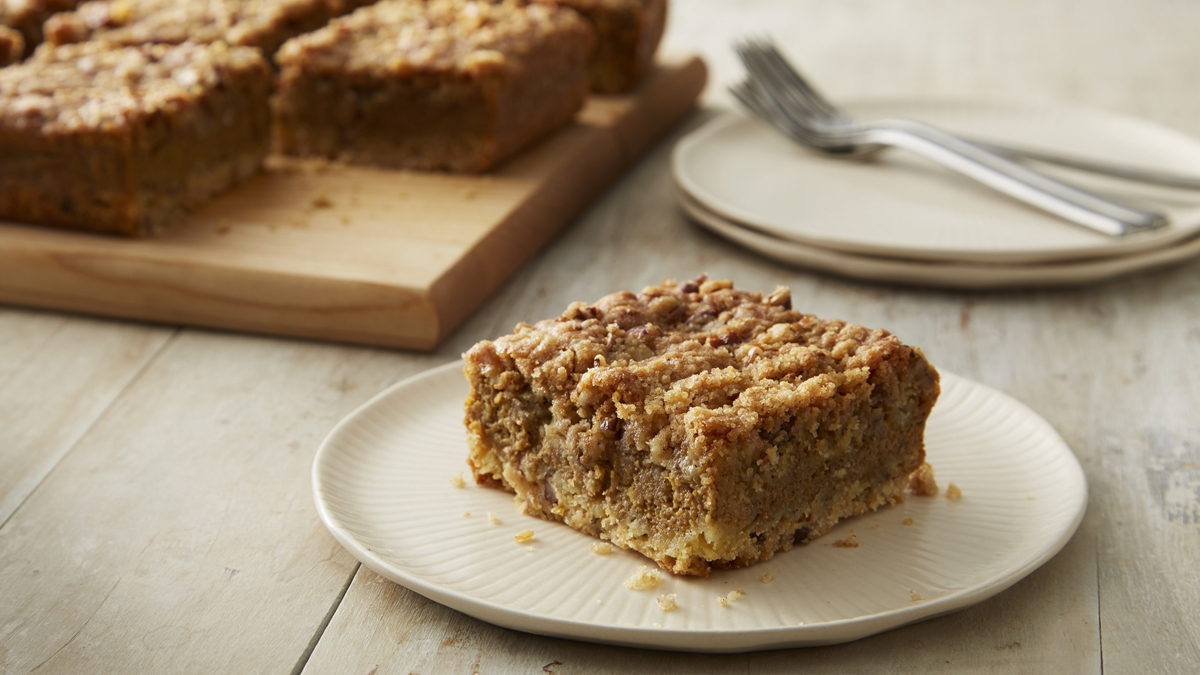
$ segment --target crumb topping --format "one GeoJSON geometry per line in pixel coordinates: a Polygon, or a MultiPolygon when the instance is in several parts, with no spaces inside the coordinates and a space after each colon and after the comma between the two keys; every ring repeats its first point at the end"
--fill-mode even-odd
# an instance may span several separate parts
{"type": "Polygon", "coordinates": [[[221,41],[235,45],[264,47],[266,42],[278,39],[277,34],[281,28],[297,23],[314,14],[328,16],[336,13],[337,3],[326,0],[92,0],[80,4],[74,12],[56,14],[45,23],[46,40],[54,44],[66,44],[98,39],[121,44],[134,45],[155,43],[178,44],[188,41],[205,44],[221,41]]]}
{"type": "Polygon", "coordinates": [[[216,44],[207,46],[193,44],[122,47],[100,42],[54,47],[44,47],[23,63],[0,70],[0,125],[17,130],[40,129],[43,134],[120,130],[134,126],[141,120],[157,114],[171,115],[193,104],[208,91],[227,83],[235,74],[258,70],[264,78],[269,76],[269,68],[257,50],[216,44]]]}
{"type": "Polygon", "coordinates": [[[316,71],[399,75],[420,70],[455,71],[472,75],[504,68],[507,60],[525,55],[547,34],[566,32],[576,34],[579,39],[589,39],[589,29],[575,13],[557,6],[508,0],[494,2],[467,0],[383,0],[338,19],[324,28],[288,41],[276,56],[281,65],[297,64],[316,71]]]}
{"type": "MultiPolygon", "coordinates": [[[[602,429],[632,440],[662,467],[674,462],[700,474],[708,448],[685,443],[690,438],[722,438],[734,442],[740,436],[782,424],[799,410],[818,411],[840,394],[869,392],[894,366],[890,361],[898,352],[919,359],[919,350],[906,346],[886,330],[873,330],[836,320],[821,320],[793,309],[789,290],[781,287],[769,295],[735,290],[730,281],[700,279],[681,284],[668,281],[637,294],[620,291],[591,304],[576,302],[556,319],[518,325],[513,334],[475,345],[466,357],[481,366],[484,376],[510,368],[529,374],[534,393],[552,403],[557,419],[594,418],[602,429]],[[687,457],[675,457],[672,448],[685,448],[687,457]]],[[[936,382],[937,374],[930,368],[928,377],[936,382]]]]}

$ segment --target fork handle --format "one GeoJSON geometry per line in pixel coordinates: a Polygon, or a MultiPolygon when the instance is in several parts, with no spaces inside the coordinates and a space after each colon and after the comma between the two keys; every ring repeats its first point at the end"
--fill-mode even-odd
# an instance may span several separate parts
{"type": "Polygon", "coordinates": [[[908,149],[1015,198],[1105,234],[1119,236],[1165,226],[1168,222],[1162,215],[1113,202],[1077,187],[1071,186],[993,153],[953,135],[911,120],[882,120],[866,125],[869,138],[872,142],[908,149]]]}

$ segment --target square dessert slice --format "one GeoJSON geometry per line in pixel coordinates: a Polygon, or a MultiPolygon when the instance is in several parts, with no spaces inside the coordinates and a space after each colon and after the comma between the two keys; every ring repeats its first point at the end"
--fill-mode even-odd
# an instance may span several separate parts
{"type": "Polygon", "coordinates": [[[768,296],[734,290],[729,282],[699,280],[680,285],[668,282],[639,293],[614,293],[592,304],[576,303],[557,319],[519,325],[513,334],[475,345],[464,357],[470,389],[466,411],[470,466],[478,483],[509,489],[525,513],[554,520],[645,555],[676,574],[707,575],[712,568],[742,567],[826,533],[837,521],[897,501],[924,464],[923,427],[939,392],[938,374],[917,348],[906,346],[889,333],[807,315],[791,309],[790,293],[783,287],[768,296]]]}
{"type": "Polygon", "coordinates": [[[0,0],[0,66],[19,61],[30,53],[43,40],[43,23],[55,13],[68,11],[76,7],[76,0],[0,0]]]}
{"type": "Polygon", "coordinates": [[[552,6],[507,0],[495,3],[457,0],[385,0],[336,20],[322,30],[290,40],[276,56],[282,72],[274,104],[276,148],[287,154],[324,156],[352,162],[405,168],[481,172],[570,121],[585,101],[587,88],[585,61],[591,40],[590,30],[574,12],[552,6]]]}
{"type": "Polygon", "coordinates": [[[80,4],[74,12],[65,12],[52,17],[45,23],[45,38],[51,44],[64,44],[101,40],[127,45],[162,43],[179,44],[188,41],[204,44],[223,41],[231,45],[257,47],[269,58],[288,38],[317,29],[346,10],[361,5],[366,0],[354,0],[351,4],[338,0],[91,0],[80,4]]]}
{"type": "Polygon", "coordinates": [[[665,27],[668,0],[538,0],[571,8],[581,14],[595,30],[598,44],[587,62],[591,90],[598,93],[619,93],[631,91],[651,64],[665,27]]]}
{"type": "Polygon", "coordinates": [[[258,50],[217,44],[206,46],[193,44],[126,47],[100,42],[42,48],[24,63],[0,70],[0,219],[136,236],[147,234],[189,208],[195,207],[258,170],[268,149],[270,70],[258,50]]]}

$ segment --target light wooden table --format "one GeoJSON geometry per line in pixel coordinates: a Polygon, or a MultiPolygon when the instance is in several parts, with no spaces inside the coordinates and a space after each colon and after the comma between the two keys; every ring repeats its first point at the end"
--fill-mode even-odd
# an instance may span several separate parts
{"type": "MultiPolygon", "coordinates": [[[[686,222],[672,202],[666,141],[431,355],[115,321],[0,306],[0,673],[354,673],[883,672],[1200,672],[1200,263],[1075,290],[973,294],[866,285],[780,267],[735,248],[686,222]],[[838,647],[724,656],[685,655],[612,648],[516,633],[468,618],[396,586],[357,564],[325,531],[314,510],[308,474],[316,447],[335,422],[386,385],[452,359],[476,340],[505,332],[519,321],[555,315],[571,301],[700,273],[731,278],[746,289],[791,285],[798,308],[892,330],[944,368],[1010,393],[1050,420],[1076,452],[1090,480],[1090,509],[1077,535],[1060,555],[1008,591],[966,611],[838,647]]],[[[987,0],[862,0],[830,2],[783,0],[675,0],[666,48],[702,51],[714,73],[706,106],[684,126],[696,126],[730,101],[722,89],[740,73],[727,46],[735,36],[771,33],[834,97],[985,97],[1077,104],[1142,116],[1200,137],[1200,4],[1190,0],[987,0]]]]}

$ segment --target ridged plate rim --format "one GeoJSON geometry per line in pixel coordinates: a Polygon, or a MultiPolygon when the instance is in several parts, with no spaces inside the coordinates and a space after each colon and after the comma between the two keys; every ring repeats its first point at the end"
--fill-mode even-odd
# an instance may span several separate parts
{"type": "MultiPolygon", "coordinates": [[[[1056,524],[1021,561],[966,587],[935,599],[857,617],[799,625],[730,630],[718,627],[678,629],[620,625],[567,619],[524,610],[457,591],[422,577],[412,569],[372,550],[361,527],[355,528],[347,508],[363,496],[337,489],[332,473],[335,461],[358,463],[353,467],[368,472],[378,468],[370,462],[386,462],[396,451],[387,447],[370,447],[365,457],[350,457],[347,439],[372,411],[412,395],[428,384],[447,385],[452,378],[462,381],[461,391],[465,394],[461,360],[428,370],[390,386],[346,416],[333,428],[318,448],[312,470],[314,497],[319,516],[332,535],[358,560],[377,573],[436,602],[479,619],[508,628],[543,635],[606,644],[668,650],[721,653],[839,644],[959,610],[994,596],[1028,575],[1058,553],[1074,535],[1087,507],[1087,485],[1081,466],[1067,445],[1044,419],[1008,395],[942,370],[943,401],[950,391],[957,396],[982,396],[1034,428],[1040,443],[1047,444],[1061,487],[1057,493],[1056,524]]],[[[432,408],[453,407],[461,416],[463,397],[417,398],[416,404],[428,403],[432,408]]],[[[527,518],[531,527],[559,527],[586,542],[595,540],[562,526],[507,512],[505,519],[527,518]]],[[[940,427],[951,428],[953,420],[942,420],[936,406],[926,434],[937,437],[940,427]]],[[[646,596],[621,589],[613,594],[643,602],[646,596]]],[[[802,554],[807,547],[798,547],[777,557],[802,554]]],[[[586,544],[581,544],[578,555],[588,556],[586,544]]],[[[465,470],[465,436],[460,456],[465,470]]],[[[926,442],[934,456],[933,441],[926,442]]],[[[820,540],[835,536],[836,530],[820,540]]]]}

